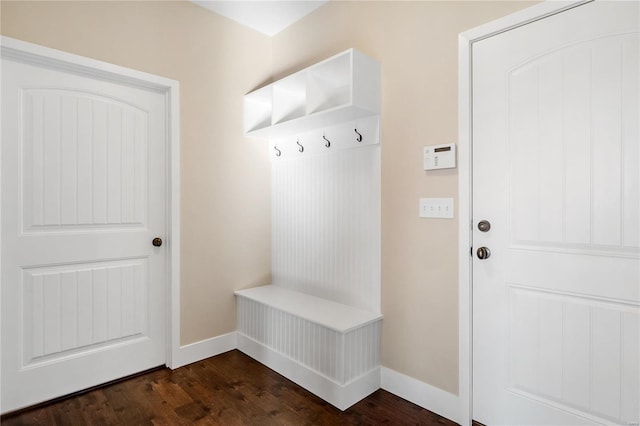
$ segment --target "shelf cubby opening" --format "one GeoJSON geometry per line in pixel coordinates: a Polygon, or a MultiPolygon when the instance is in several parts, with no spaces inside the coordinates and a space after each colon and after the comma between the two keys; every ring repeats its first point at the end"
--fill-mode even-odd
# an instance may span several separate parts
{"type": "Polygon", "coordinates": [[[270,85],[257,90],[249,94],[244,97],[244,128],[246,133],[268,127],[272,125],[272,112],[273,106],[272,99],[273,93],[272,86],[270,85]]]}
{"type": "Polygon", "coordinates": [[[352,101],[352,56],[349,51],[336,57],[330,59],[310,69],[307,75],[307,88],[308,92],[307,107],[307,113],[310,114],[350,104],[352,101]]]}
{"type": "Polygon", "coordinates": [[[273,124],[276,124],[302,117],[306,114],[307,93],[306,88],[306,79],[304,73],[298,73],[277,82],[273,86],[273,124]]]}

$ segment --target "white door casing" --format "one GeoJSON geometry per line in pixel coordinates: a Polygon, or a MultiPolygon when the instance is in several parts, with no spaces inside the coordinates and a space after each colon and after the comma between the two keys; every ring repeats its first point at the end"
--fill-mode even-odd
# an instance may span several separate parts
{"type": "Polygon", "coordinates": [[[177,196],[177,82],[9,39],[2,38],[2,300],[2,371],[2,413],[95,385],[171,361],[178,347],[176,286],[178,237],[177,196]],[[154,236],[163,237],[165,245],[157,249],[150,244],[154,236]]]}
{"type": "Polygon", "coordinates": [[[472,220],[465,223],[472,226],[474,251],[484,245],[492,250],[490,259],[473,261],[473,418],[491,424],[531,423],[538,424],[631,423],[639,421],[638,343],[639,326],[638,251],[639,228],[638,135],[638,3],[595,3],[587,4],[473,43],[472,107],[473,173],[472,220]],[[482,219],[491,220],[491,231],[479,232],[475,226],[482,219]]]}

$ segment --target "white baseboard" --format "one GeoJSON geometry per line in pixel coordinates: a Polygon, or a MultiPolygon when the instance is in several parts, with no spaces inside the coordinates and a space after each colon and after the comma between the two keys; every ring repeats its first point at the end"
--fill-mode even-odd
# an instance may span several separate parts
{"type": "Polygon", "coordinates": [[[462,424],[459,418],[460,403],[458,396],[450,393],[408,376],[385,367],[381,367],[381,388],[400,397],[459,424],[462,424]]]}
{"type": "Polygon", "coordinates": [[[229,333],[186,345],[182,346],[174,353],[170,368],[174,369],[232,350],[237,348],[237,343],[236,332],[229,333]]]}
{"type": "Polygon", "coordinates": [[[310,368],[238,332],[232,332],[180,347],[173,359],[170,367],[173,369],[199,361],[235,349],[241,351],[340,409],[344,410],[377,390],[381,388],[413,403],[460,424],[460,402],[458,396],[388,368],[384,367],[376,368],[355,380],[342,385],[310,368]]]}
{"type": "Polygon", "coordinates": [[[241,333],[237,333],[237,349],[253,358],[340,409],[344,410],[380,388],[380,368],[373,369],[362,376],[346,384],[342,385],[314,370],[288,357],[241,333]]]}

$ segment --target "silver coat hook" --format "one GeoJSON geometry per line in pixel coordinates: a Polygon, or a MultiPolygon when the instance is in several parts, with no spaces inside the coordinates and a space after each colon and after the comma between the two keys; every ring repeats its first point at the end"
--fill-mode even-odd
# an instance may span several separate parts
{"type": "Polygon", "coordinates": [[[356,139],[358,143],[359,142],[362,142],[363,138],[361,134],[356,130],[358,129],[354,129],[355,133],[358,135],[356,139]]]}
{"type": "Polygon", "coordinates": [[[302,144],[300,143],[299,138],[296,143],[299,147],[298,151],[302,153],[304,150],[304,148],[302,144]]]}
{"type": "Polygon", "coordinates": [[[276,147],[278,146],[274,146],[274,148],[276,152],[276,156],[279,157],[281,156],[281,151],[276,147]]]}
{"type": "Polygon", "coordinates": [[[328,140],[324,134],[323,135],[323,139],[326,141],[325,146],[325,147],[329,148],[331,144],[329,140],[328,140]]]}

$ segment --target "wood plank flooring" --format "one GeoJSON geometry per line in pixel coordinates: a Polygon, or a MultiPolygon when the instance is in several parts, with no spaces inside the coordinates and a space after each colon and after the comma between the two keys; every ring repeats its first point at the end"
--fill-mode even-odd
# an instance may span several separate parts
{"type": "Polygon", "coordinates": [[[263,425],[454,425],[456,424],[383,390],[379,390],[346,411],[342,412],[309,392],[242,353],[235,350],[174,370],[160,369],[75,396],[2,417],[2,426],[29,425],[263,425]]]}

